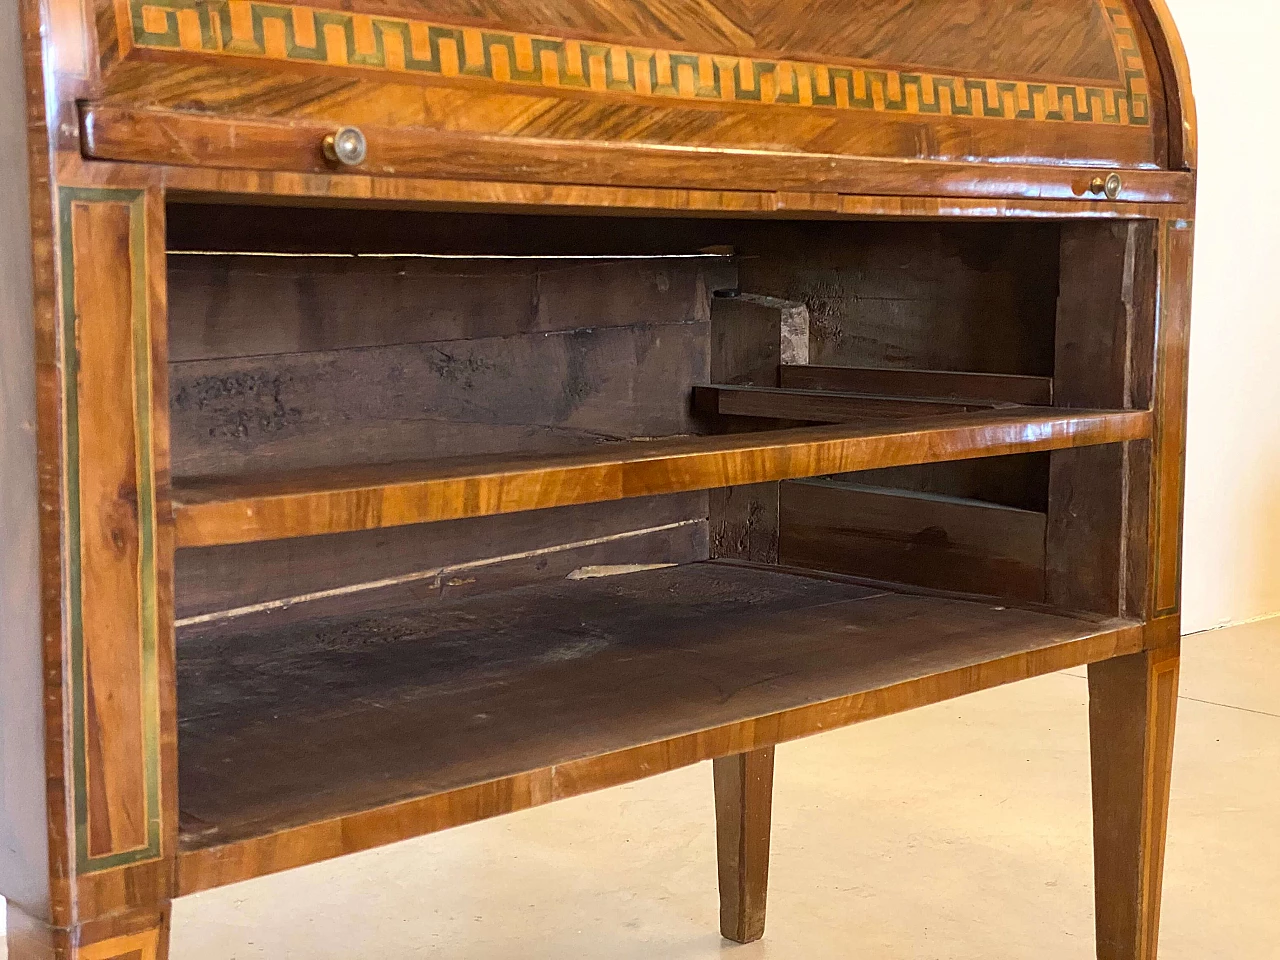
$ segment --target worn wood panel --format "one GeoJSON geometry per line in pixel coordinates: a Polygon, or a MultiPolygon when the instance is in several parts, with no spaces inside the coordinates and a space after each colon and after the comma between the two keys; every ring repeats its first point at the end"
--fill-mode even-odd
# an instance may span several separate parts
{"type": "Polygon", "coordinates": [[[786,564],[932,588],[1037,601],[1045,600],[1045,543],[1046,521],[1044,514],[974,501],[831,481],[792,481],[782,484],[780,560],[786,564]]]}
{"type": "MultiPolygon", "coordinates": [[[[1154,338],[1156,299],[1152,224],[1109,225],[1067,225],[1062,232],[1061,292],[1058,306],[1054,392],[1055,405],[1070,407],[1112,403],[1127,407],[1143,406],[1150,394],[1151,372],[1150,345],[1154,338]]],[[[1131,597],[1133,572],[1144,567],[1145,541],[1133,533],[1151,489],[1142,451],[1116,447],[1053,453],[1051,463],[1047,570],[1049,601],[1074,608],[1114,613],[1143,606],[1131,597]]]]}
{"type": "Polygon", "coordinates": [[[930,673],[911,654],[959,662],[1009,649],[1025,650],[1117,626],[959,601],[888,594],[844,581],[755,566],[700,564],[598,580],[545,584],[382,616],[332,617],[285,626],[242,629],[233,623],[191,628],[180,639],[183,715],[183,800],[189,849],[414,794],[436,792],[542,766],[563,749],[562,761],[677,735],[690,721],[702,727],[846,694],[853,688],[930,673]],[[457,731],[454,737],[405,740],[387,733],[401,722],[457,731]],[[384,774],[371,780],[355,769],[341,771],[341,791],[334,781],[333,756],[384,774]],[[478,725],[449,718],[456,711],[489,713],[491,722],[478,725]],[[525,726],[524,715],[555,708],[556,722],[525,726]],[[902,630],[902,616],[912,611],[934,628],[902,630]],[[706,697],[706,677],[738,695],[706,697]],[[352,723],[353,702],[371,704],[358,710],[369,723],[352,723]],[[352,701],[353,683],[369,695],[352,701]],[[509,739],[508,722],[526,732],[509,739]],[[360,669],[353,670],[351,651],[359,650],[360,669]],[[235,754],[252,767],[226,761],[235,754]],[[283,763],[280,749],[298,759],[283,763]],[[349,754],[344,745],[366,744],[349,754]]]}
{"type": "Polygon", "coordinates": [[[695,430],[687,400],[689,388],[707,377],[707,323],[692,322],[341,350],[237,360],[197,361],[171,365],[171,395],[174,475],[228,474],[362,462],[380,462],[480,454],[582,449],[610,440],[687,434],[695,430]]]}
{"type": "MultiPolygon", "coordinates": [[[[526,261],[315,256],[169,256],[171,361],[186,361],[553,332],[626,325],[638,322],[658,324],[709,320],[707,277],[702,261],[695,259],[611,262],[562,260],[526,261]]],[[[554,230],[555,223],[529,219],[513,226],[521,231],[554,230]]],[[[247,247],[259,239],[249,234],[241,243],[247,247]]]]}
{"type": "MultiPolygon", "coordinates": [[[[446,521],[427,529],[420,526],[221,547],[179,550],[176,570],[177,616],[181,619],[338,591],[356,585],[398,580],[397,593],[420,600],[501,589],[524,580],[560,578],[582,565],[680,562],[707,559],[706,494],[696,493],[519,513],[501,517],[446,521]],[[673,528],[641,539],[636,534],[656,528],[673,528]]],[[[308,610],[323,602],[351,605],[357,599],[349,593],[309,600],[308,610]]]]}
{"type": "MultiPolygon", "coordinates": [[[[785,301],[739,295],[714,297],[712,307],[710,379],[714,382],[775,386],[779,370],[787,346],[786,327],[794,306],[785,301]]],[[[777,482],[718,487],[709,492],[710,557],[745,560],[762,563],[778,562],[778,486],[777,482]]],[[[721,423],[715,410],[705,410],[715,423],[721,423]]],[[[701,406],[697,387],[694,394],[695,409],[701,406]]]]}
{"type": "Polygon", "coordinates": [[[710,556],[714,558],[740,559],[760,563],[777,563],[779,555],[779,483],[773,482],[719,488],[709,491],[710,556]]]}
{"type": "Polygon", "coordinates": [[[181,641],[185,662],[180,676],[191,721],[183,724],[185,834],[180,889],[188,892],[612,785],[716,756],[733,754],[1052,670],[1140,649],[1141,629],[1124,621],[1082,619],[940,598],[882,594],[838,580],[712,563],[575,584],[543,585],[363,623],[333,618],[280,631],[192,633],[181,641]],[[363,669],[354,673],[343,649],[358,643],[363,669]],[[457,731],[448,738],[422,738],[411,733],[425,728],[457,731]],[[219,679],[252,677],[253,686],[219,679]],[[352,683],[369,695],[353,699],[352,683]],[[593,640],[583,643],[584,617],[593,640]]]}
{"type": "Polygon", "coordinates": [[[762,234],[736,244],[741,254],[740,282],[743,289],[804,303],[810,313],[811,363],[834,366],[862,366],[1047,376],[1052,374],[1054,314],[1058,289],[1058,231],[1052,227],[876,223],[828,224],[782,227],[768,239],[762,234]]]}
{"type": "Polygon", "coordinates": [[[778,369],[782,361],[783,335],[783,311],[775,306],[739,296],[716,296],[712,302],[710,336],[710,378],[714,383],[746,384],[768,387],[777,386],[778,369]]]}
{"type": "Polygon", "coordinates": [[[1055,402],[1061,406],[1142,407],[1149,403],[1151,378],[1150,347],[1154,337],[1156,299],[1154,288],[1154,225],[1149,223],[1069,225],[1062,227],[1061,270],[1055,354],[1055,402]]]}
{"type": "Polygon", "coordinates": [[[147,236],[142,194],[135,192],[63,192],[65,318],[70,355],[67,387],[68,487],[73,506],[69,525],[71,582],[71,644],[74,702],[77,866],[85,873],[160,856],[160,714],[156,540],[156,479],[152,445],[152,377],[150,294],[147,281],[147,236]]]}

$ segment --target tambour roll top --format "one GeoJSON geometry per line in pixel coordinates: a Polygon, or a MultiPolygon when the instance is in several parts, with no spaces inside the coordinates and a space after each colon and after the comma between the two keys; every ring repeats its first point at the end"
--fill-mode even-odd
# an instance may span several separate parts
{"type": "MultiPolygon", "coordinates": [[[[677,164],[728,155],[746,170],[761,152],[805,159],[835,157],[1176,169],[1192,163],[1183,147],[1184,114],[1176,76],[1161,76],[1170,43],[1149,0],[558,0],[533,4],[484,0],[102,0],[98,24],[102,84],[85,115],[88,153],[113,157],[111,125],[129,121],[132,139],[139,141],[139,110],[161,125],[231,118],[248,125],[250,139],[272,141],[272,123],[318,130],[355,126],[369,136],[369,173],[439,175],[452,163],[458,177],[623,183],[613,166],[656,164],[653,182],[695,183],[677,164]],[[456,152],[458,158],[424,170],[422,155],[456,152]],[[574,148],[584,148],[579,169],[565,168],[574,148]]],[[[308,141],[306,164],[322,166],[322,154],[308,141]]],[[[172,162],[159,147],[136,158],[172,162]]],[[[775,177],[776,187],[795,188],[786,177],[775,177]]],[[[240,155],[224,165],[248,166],[240,155]]]]}

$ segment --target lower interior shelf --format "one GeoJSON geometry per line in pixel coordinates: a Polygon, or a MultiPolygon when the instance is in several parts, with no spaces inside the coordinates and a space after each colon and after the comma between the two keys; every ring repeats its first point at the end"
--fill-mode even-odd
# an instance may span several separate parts
{"type": "Polygon", "coordinates": [[[183,628],[178,637],[180,795],[184,893],[239,879],[467,821],[1035,675],[1141,649],[1141,628],[1134,623],[891,588],[787,568],[711,561],[596,578],[540,583],[487,595],[306,619],[295,611],[183,628]],[[304,844],[298,831],[326,823],[326,844],[304,844]],[[494,784],[484,804],[464,791],[494,784]],[[440,802],[415,814],[412,804],[434,797],[440,802]],[[364,817],[377,837],[360,835],[364,817]],[[291,830],[299,842],[284,850],[291,830]]]}

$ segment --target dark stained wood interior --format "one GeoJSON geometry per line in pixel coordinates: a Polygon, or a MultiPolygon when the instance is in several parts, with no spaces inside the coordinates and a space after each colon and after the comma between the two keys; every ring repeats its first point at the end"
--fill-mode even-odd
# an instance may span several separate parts
{"type": "Polygon", "coordinates": [[[750,565],[711,562],[597,579],[520,587],[495,595],[432,604],[402,603],[376,613],[299,620],[296,613],[185,628],[179,633],[180,777],[183,850],[214,848],[411,799],[463,788],[924,679],[1091,638],[1113,647],[1126,622],[895,592],[849,581],[750,565]]]}
{"type": "Polygon", "coordinates": [[[708,558],[707,494],[691,493],[442,522],[426,528],[421,525],[177,551],[176,573],[178,622],[234,609],[291,605],[305,600],[308,609],[350,610],[360,604],[367,585],[394,581],[397,593],[425,602],[500,590],[520,583],[561,578],[582,567],[696,561],[708,558]]]}
{"type": "Polygon", "coordinates": [[[939,589],[1041,602],[1045,600],[1046,513],[955,497],[866,485],[837,480],[789,481],[781,485],[781,532],[779,556],[781,563],[939,589]]]}

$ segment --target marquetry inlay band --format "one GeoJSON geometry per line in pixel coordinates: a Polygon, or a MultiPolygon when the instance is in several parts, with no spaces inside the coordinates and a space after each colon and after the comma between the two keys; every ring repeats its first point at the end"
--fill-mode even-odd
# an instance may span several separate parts
{"type": "Polygon", "coordinates": [[[676,51],[460,26],[260,0],[116,0],[120,49],[142,48],[326,65],[412,75],[471,79],[552,89],[580,89],[602,94],[869,111],[877,113],[1147,126],[1150,122],[1148,88],[1143,62],[1129,16],[1118,0],[1100,0],[1118,48],[1124,79],[1118,86],[957,76],[934,72],[855,67],[850,65],[676,51]]]}

